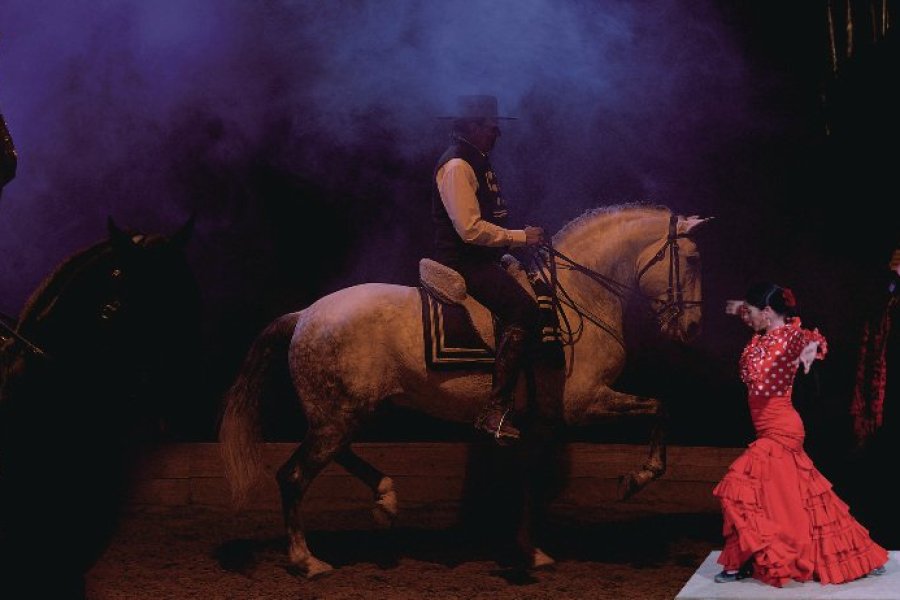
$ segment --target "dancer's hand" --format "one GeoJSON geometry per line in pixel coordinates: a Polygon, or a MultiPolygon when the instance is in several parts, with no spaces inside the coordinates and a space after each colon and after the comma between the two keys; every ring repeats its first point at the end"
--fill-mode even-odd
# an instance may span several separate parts
{"type": "Polygon", "coordinates": [[[739,315],[741,310],[745,304],[743,300],[727,300],[725,307],[725,313],[729,315],[739,315]]]}
{"type": "Polygon", "coordinates": [[[808,343],[803,349],[800,354],[799,360],[804,370],[804,374],[808,374],[814,360],[817,358],[819,343],[815,341],[808,343]]]}

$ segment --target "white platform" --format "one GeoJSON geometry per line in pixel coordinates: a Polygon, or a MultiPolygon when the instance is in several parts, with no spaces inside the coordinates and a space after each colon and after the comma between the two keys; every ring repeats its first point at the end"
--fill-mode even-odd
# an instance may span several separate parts
{"type": "Polygon", "coordinates": [[[871,576],[839,585],[823,585],[817,582],[793,582],[781,588],[769,586],[751,578],[728,583],[716,583],[713,578],[722,568],[716,561],[721,551],[713,551],[704,561],[675,598],[675,600],[716,600],[729,599],[752,600],[793,599],[815,600],[900,600],[900,551],[890,551],[885,575],[871,576]]]}

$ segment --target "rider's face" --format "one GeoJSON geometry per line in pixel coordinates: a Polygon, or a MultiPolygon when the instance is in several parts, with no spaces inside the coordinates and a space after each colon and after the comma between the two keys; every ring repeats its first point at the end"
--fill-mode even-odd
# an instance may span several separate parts
{"type": "Polygon", "coordinates": [[[485,119],[485,120],[474,122],[469,133],[469,141],[485,154],[489,153],[493,148],[497,139],[501,134],[497,119],[485,119]]]}

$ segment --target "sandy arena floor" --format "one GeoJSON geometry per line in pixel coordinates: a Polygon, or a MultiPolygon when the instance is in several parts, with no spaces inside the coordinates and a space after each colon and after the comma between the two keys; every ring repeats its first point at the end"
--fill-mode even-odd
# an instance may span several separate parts
{"type": "Polygon", "coordinates": [[[513,567],[501,546],[490,542],[491,534],[460,526],[449,529],[397,529],[382,531],[344,529],[339,522],[334,529],[309,531],[309,545],[318,556],[337,567],[332,573],[310,581],[291,573],[285,550],[286,541],[279,512],[256,512],[234,515],[205,509],[179,507],[175,509],[134,510],[128,514],[100,562],[88,573],[87,588],[90,600],[238,599],[363,600],[392,599],[521,599],[672,600],[712,549],[719,547],[719,514],[645,515],[610,519],[608,515],[578,516],[577,520],[555,515],[547,529],[543,548],[558,561],[553,567],[526,574],[513,567]]]}

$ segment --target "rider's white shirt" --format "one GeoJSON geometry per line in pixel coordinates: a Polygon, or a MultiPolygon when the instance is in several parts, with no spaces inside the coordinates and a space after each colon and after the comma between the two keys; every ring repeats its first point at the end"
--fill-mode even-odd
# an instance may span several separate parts
{"type": "Polygon", "coordinates": [[[436,181],[442,202],[446,209],[456,231],[466,243],[483,246],[500,247],[518,247],[526,245],[526,235],[524,230],[514,230],[503,228],[483,219],[476,195],[478,183],[473,169],[465,160],[454,158],[445,163],[436,173],[436,181]]]}

